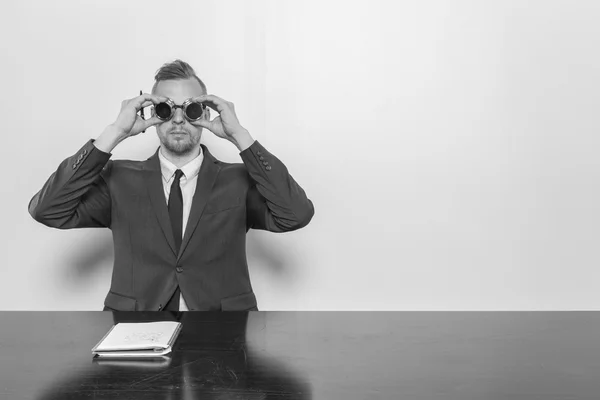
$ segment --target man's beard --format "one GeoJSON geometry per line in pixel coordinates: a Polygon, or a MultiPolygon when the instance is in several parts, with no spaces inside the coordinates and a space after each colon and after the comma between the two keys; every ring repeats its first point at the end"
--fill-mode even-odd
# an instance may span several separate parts
{"type": "Polygon", "coordinates": [[[161,141],[164,147],[169,151],[174,154],[179,155],[184,155],[189,153],[193,151],[197,146],[201,137],[195,137],[186,131],[184,136],[179,140],[175,140],[172,133],[168,133],[166,138],[161,141]]]}

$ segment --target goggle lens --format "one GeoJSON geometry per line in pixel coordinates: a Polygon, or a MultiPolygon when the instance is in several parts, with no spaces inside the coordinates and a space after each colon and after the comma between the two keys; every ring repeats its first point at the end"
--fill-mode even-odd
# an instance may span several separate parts
{"type": "Polygon", "coordinates": [[[170,119],[172,113],[172,109],[170,105],[164,102],[155,106],[155,112],[159,119],[166,120],[170,119]]]}
{"type": "Polygon", "coordinates": [[[193,102],[188,105],[185,110],[185,113],[188,119],[192,120],[196,120],[200,118],[201,117],[203,112],[203,108],[201,104],[193,102]]]}

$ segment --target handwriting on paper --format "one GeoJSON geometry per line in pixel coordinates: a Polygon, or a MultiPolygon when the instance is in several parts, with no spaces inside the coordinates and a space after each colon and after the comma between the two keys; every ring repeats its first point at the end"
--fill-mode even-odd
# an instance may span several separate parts
{"type": "Polygon", "coordinates": [[[160,339],[164,332],[136,332],[125,336],[124,340],[127,342],[156,342],[160,339]]]}

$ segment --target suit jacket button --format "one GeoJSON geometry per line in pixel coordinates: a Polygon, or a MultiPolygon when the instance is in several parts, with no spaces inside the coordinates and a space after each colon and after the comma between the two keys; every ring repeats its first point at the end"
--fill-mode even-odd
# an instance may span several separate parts
{"type": "Polygon", "coordinates": [[[77,165],[78,164],[73,164],[72,167],[74,169],[76,169],[77,165]]]}
{"type": "Polygon", "coordinates": [[[178,266],[176,269],[177,272],[179,273],[183,272],[183,268],[178,266]]]}
{"type": "Polygon", "coordinates": [[[163,306],[164,305],[160,304],[158,310],[159,311],[161,311],[163,306]]]}
{"type": "Polygon", "coordinates": [[[267,165],[269,164],[268,161],[263,161],[262,164],[266,166],[267,165]]]}
{"type": "Polygon", "coordinates": [[[83,151],[83,155],[87,154],[87,150],[85,148],[83,151]]]}
{"type": "Polygon", "coordinates": [[[268,165],[264,168],[269,171],[273,168],[269,165],[268,165]]]}
{"type": "Polygon", "coordinates": [[[262,160],[260,161],[264,160],[264,158],[261,154],[261,156],[259,156],[259,160],[262,160]]]}

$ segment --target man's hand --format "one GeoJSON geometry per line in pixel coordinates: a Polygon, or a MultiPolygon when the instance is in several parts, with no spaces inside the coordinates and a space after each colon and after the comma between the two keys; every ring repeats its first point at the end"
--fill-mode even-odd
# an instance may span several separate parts
{"type": "Polygon", "coordinates": [[[138,114],[141,109],[149,106],[158,104],[162,102],[167,101],[166,97],[149,94],[143,94],[132,99],[124,100],[121,104],[121,110],[115,122],[106,127],[102,135],[93,143],[97,148],[105,152],[110,153],[117,144],[128,137],[136,135],[150,127],[162,122],[160,119],[155,116],[146,120],[142,119],[138,114]]]}
{"type": "Polygon", "coordinates": [[[195,126],[199,126],[209,130],[219,137],[230,141],[236,145],[241,152],[251,145],[254,141],[247,130],[241,126],[235,112],[234,104],[216,96],[212,95],[203,95],[193,99],[193,101],[200,102],[209,107],[205,110],[205,114],[202,119],[190,123],[195,126]],[[210,118],[210,112],[208,108],[212,109],[220,114],[211,121],[210,118]]]}
{"type": "Polygon", "coordinates": [[[112,125],[119,134],[119,138],[122,140],[130,136],[134,136],[152,126],[162,122],[158,117],[154,116],[152,118],[145,120],[140,117],[138,113],[141,109],[154,104],[155,105],[167,101],[166,97],[151,95],[153,94],[143,94],[134,98],[122,101],[121,110],[116,120],[112,125]]]}

